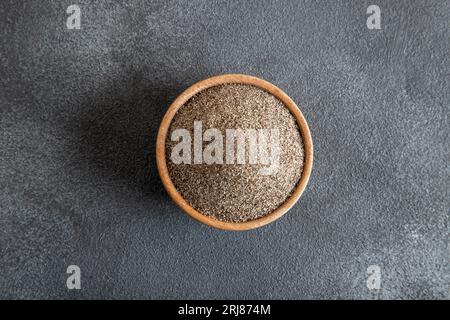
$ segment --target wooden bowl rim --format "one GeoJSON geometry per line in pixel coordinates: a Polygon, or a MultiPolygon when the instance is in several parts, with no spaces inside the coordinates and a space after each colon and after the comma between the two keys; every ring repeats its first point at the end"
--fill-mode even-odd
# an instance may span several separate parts
{"type": "Polygon", "coordinates": [[[302,194],[307,184],[311,174],[313,161],[313,143],[308,125],[303,115],[298,107],[292,99],[280,89],[274,85],[262,79],[252,76],[240,74],[224,74],[205,79],[198,82],[189,87],[176,98],[169,107],[164,116],[160,125],[157,137],[156,150],[156,158],[157,168],[164,187],[173,201],[186,213],[191,217],[200,222],[215,228],[224,230],[241,231],[248,230],[260,227],[272,222],[284,215],[298,200],[302,194]],[[252,85],[264,90],[278,98],[291,112],[296,119],[298,126],[299,126],[304,146],[304,165],[301,178],[290,197],[279,207],[270,213],[260,218],[244,222],[226,222],[204,215],[195,209],[183,198],[174,185],[170,177],[166,163],[165,146],[167,136],[171,122],[177,111],[193,96],[201,91],[214,86],[228,83],[245,84],[252,85]]]}

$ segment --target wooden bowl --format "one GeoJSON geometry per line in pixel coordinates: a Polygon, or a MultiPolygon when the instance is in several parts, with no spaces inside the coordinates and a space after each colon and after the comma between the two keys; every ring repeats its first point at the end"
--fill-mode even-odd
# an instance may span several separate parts
{"type": "Polygon", "coordinates": [[[168,109],[161,123],[157,137],[156,154],[157,168],[163,184],[168,193],[171,198],[183,211],[196,220],[205,224],[219,229],[228,230],[240,231],[252,229],[265,225],[279,218],[284,214],[297,202],[304,190],[308,182],[311,173],[313,160],[313,143],[307,123],[301,112],[293,100],[286,95],[283,91],[272,84],[259,78],[251,76],[238,74],[227,74],[209,78],[196,83],[180,94],[168,109]],[[177,111],[193,96],[201,91],[214,86],[228,83],[245,84],[255,86],[277,97],[291,112],[296,119],[302,136],[304,147],[304,165],[302,175],[291,196],[279,207],[270,213],[260,218],[244,222],[226,222],[204,215],[192,207],[182,196],[177,190],[170,178],[166,162],[165,148],[167,136],[171,122],[177,111]]]}

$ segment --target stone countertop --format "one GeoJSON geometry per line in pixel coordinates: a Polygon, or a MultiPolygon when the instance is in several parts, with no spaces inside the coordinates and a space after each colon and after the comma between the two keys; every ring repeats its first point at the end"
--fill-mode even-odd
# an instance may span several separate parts
{"type": "Polygon", "coordinates": [[[325,298],[380,299],[449,299],[448,234],[449,191],[449,107],[448,50],[450,2],[446,1],[376,1],[381,10],[381,30],[367,29],[366,1],[129,1],[125,2],[77,0],[81,13],[81,30],[66,29],[68,1],[3,1],[0,5],[0,298],[51,298],[62,299],[105,298],[274,299],[325,298]],[[155,141],[159,123],[170,102],[183,90],[200,79],[223,73],[245,73],[263,78],[280,87],[298,103],[309,124],[315,146],[314,165],[309,185],[299,202],[283,218],[261,229],[239,233],[215,230],[191,220],[172,203],[161,186],[155,165],[155,141]],[[81,270],[81,290],[67,290],[67,266],[76,264],[81,270]],[[367,269],[374,264],[380,268],[381,289],[367,288],[367,269]]]}

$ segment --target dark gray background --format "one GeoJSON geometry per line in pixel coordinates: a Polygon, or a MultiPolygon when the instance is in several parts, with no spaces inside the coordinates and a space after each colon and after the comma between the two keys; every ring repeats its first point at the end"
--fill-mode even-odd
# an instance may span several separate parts
{"type": "Polygon", "coordinates": [[[448,231],[449,191],[449,46],[449,1],[218,1],[0,1],[0,298],[355,298],[449,298],[448,231]],[[160,120],[171,101],[188,86],[204,78],[223,73],[244,73],[261,77],[284,89],[300,106],[310,126],[315,147],[314,165],[311,180],[298,204],[280,220],[260,229],[239,233],[219,231],[197,223],[181,212],[169,199],[162,187],[155,166],[155,139],[160,120]],[[366,7],[373,3],[382,7],[382,31],[366,29],[366,7]],[[81,266],[82,290],[69,291],[66,287],[66,267],[72,263],[81,266]],[[67,5],[79,4],[82,12],[82,30],[66,29],[67,5]],[[366,268],[373,264],[381,266],[381,290],[370,292],[366,286],[366,268]]]}

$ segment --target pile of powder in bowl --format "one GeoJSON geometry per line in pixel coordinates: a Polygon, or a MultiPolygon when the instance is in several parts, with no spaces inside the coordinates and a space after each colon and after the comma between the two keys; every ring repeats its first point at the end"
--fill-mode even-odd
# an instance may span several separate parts
{"type": "Polygon", "coordinates": [[[225,222],[242,222],[256,219],[271,213],[288,199],[299,182],[303,171],[304,151],[301,134],[296,120],[287,107],[273,95],[255,86],[243,84],[222,84],[202,90],[187,101],[176,113],[171,122],[166,140],[166,160],[169,176],[176,189],[189,205],[202,214],[225,222]],[[279,156],[274,156],[276,150],[279,156]],[[267,163],[268,158],[273,163],[267,163]]]}

